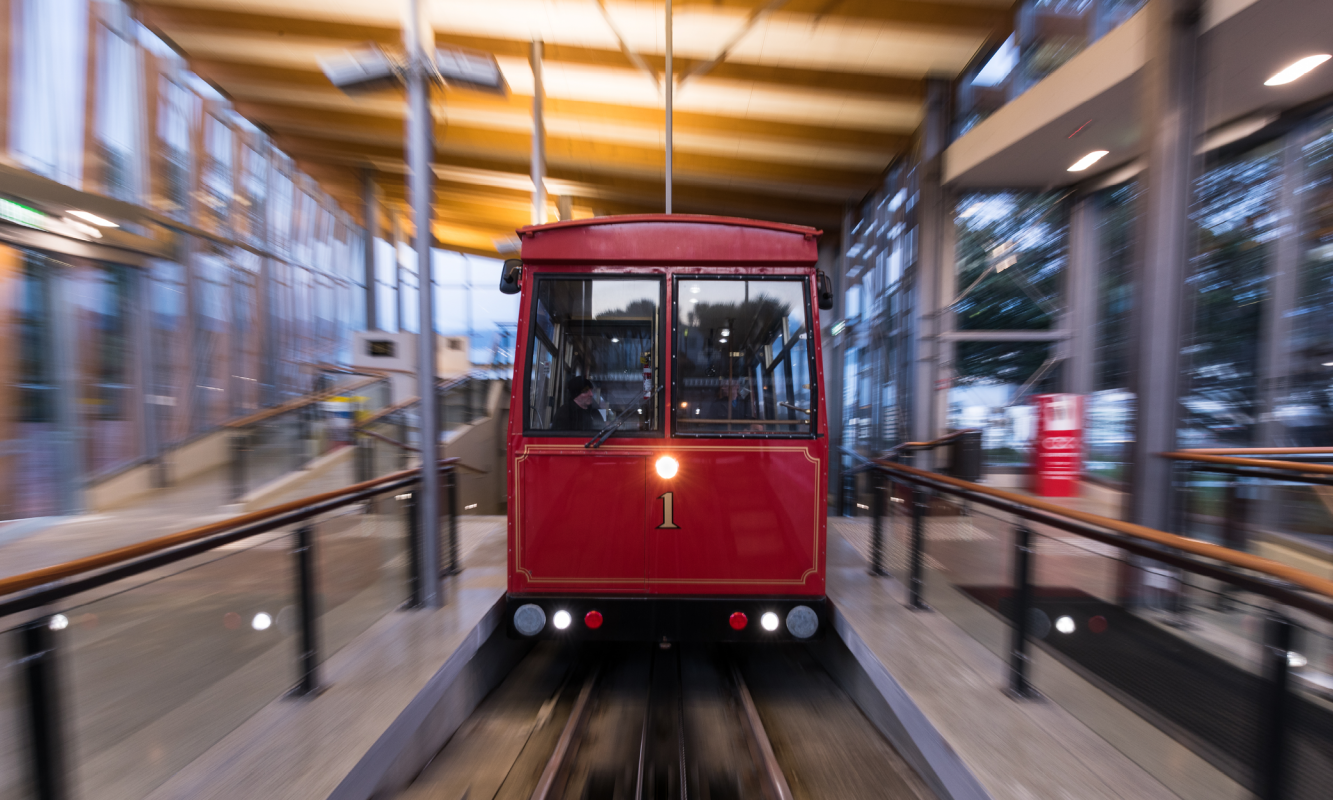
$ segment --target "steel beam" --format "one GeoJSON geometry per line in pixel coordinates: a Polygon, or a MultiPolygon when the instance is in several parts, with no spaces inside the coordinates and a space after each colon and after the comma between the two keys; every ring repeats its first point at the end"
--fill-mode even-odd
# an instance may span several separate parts
{"type": "Polygon", "coordinates": [[[369,331],[380,330],[377,302],[377,274],[375,256],[375,246],[378,229],[378,203],[376,197],[375,168],[367,166],[361,171],[364,232],[363,241],[366,315],[365,328],[369,331]]]}
{"type": "Polygon", "coordinates": [[[425,607],[439,607],[443,604],[440,590],[438,438],[435,381],[435,342],[431,253],[433,240],[432,227],[433,172],[432,167],[434,126],[430,106],[430,56],[422,46],[424,15],[420,13],[425,0],[409,0],[409,19],[404,34],[409,63],[407,90],[409,104],[406,125],[411,201],[416,234],[414,243],[417,256],[419,314],[418,369],[419,422],[422,454],[421,489],[418,499],[421,597],[425,607]]]}
{"type": "Polygon", "coordinates": [[[918,208],[919,248],[915,271],[916,301],[913,311],[915,332],[909,430],[913,440],[925,441],[935,438],[943,421],[936,419],[935,391],[939,376],[938,329],[942,270],[953,269],[953,263],[945,264],[945,226],[952,224],[942,185],[942,155],[947,142],[949,126],[949,82],[941,79],[928,79],[926,109],[923,124],[922,155],[918,170],[919,197],[918,208]]]}
{"type": "Polygon", "coordinates": [[[546,224],[546,206],[545,171],[546,167],[544,113],[545,96],[544,91],[543,66],[544,46],[542,40],[534,40],[531,44],[529,59],[534,81],[532,109],[531,177],[533,185],[533,194],[532,225],[546,224]]]}

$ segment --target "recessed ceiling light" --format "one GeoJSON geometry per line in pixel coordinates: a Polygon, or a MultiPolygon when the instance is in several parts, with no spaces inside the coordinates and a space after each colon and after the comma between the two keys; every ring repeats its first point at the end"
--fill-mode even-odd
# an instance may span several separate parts
{"type": "Polygon", "coordinates": [[[89,212],[70,209],[68,213],[79,218],[98,226],[103,227],[117,228],[119,225],[89,212]]]}
{"type": "Polygon", "coordinates": [[[1097,150],[1089,153],[1067,169],[1072,172],[1085,170],[1103,157],[1108,155],[1109,151],[1103,150],[1097,150]]]}
{"type": "Polygon", "coordinates": [[[1330,54],[1320,54],[1303,58],[1288,66],[1269,78],[1264,85],[1269,86],[1283,85],[1295,81],[1331,58],[1330,54]]]}

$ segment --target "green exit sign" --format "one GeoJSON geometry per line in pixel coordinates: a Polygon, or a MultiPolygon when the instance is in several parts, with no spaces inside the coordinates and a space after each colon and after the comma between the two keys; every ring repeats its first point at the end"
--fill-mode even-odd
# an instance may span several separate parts
{"type": "Polygon", "coordinates": [[[12,201],[0,198],[0,220],[40,230],[49,230],[49,216],[37,210],[12,201]]]}

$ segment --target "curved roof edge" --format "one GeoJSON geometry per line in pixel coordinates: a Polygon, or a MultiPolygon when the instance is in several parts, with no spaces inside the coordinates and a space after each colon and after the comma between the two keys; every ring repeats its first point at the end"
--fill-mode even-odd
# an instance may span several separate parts
{"type": "Polygon", "coordinates": [[[665,265],[810,266],[817,262],[819,229],[803,226],[721,216],[648,214],[604,217],[559,222],[519,229],[523,261],[552,265],[665,265]]]}
{"type": "Polygon", "coordinates": [[[756,228],[786,232],[810,236],[820,236],[824,231],[811,227],[791,224],[724,216],[685,214],[633,214],[596,217],[525,226],[515,231],[523,238],[538,232],[558,229],[641,222],[681,222],[725,225],[756,228]]]}

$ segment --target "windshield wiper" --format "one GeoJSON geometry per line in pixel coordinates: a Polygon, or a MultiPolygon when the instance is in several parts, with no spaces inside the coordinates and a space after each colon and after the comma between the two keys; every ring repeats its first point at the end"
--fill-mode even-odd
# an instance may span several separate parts
{"type": "MultiPolygon", "coordinates": [[[[628,406],[614,419],[598,432],[596,436],[585,444],[585,448],[591,448],[596,449],[608,438],[619,429],[621,425],[631,412],[643,408],[642,402],[640,405],[632,405],[628,406]]],[[[653,393],[654,396],[664,388],[659,385],[653,393]]]]}

